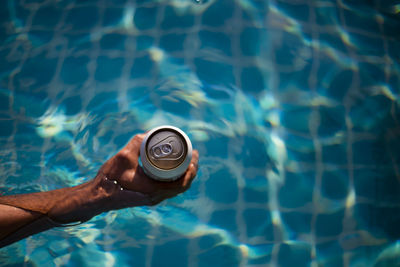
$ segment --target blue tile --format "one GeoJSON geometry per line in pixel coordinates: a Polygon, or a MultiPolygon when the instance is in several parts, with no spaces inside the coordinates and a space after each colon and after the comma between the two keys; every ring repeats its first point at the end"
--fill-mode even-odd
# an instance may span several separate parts
{"type": "MultiPolygon", "coordinates": [[[[126,244],[122,242],[114,241],[113,246],[118,247],[118,257],[115,258],[115,260],[114,264],[120,266],[135,266],[139,264],[137,263],[143,263],[147,261],[146,256],[146,252],[147,248],[145,245],[141,244],[134,246],[135,247],[130,246],[126,246],[126,244]]],[[[110,248],[107,246],[102,249],[106,251],[110,248]]],[[[105,239],[104,243],[109,243],[110,241],[105,239]]]]}
{"type": "Polygon", "coordinates": [[[322,148],[322,158],[324,163],[335,164],[339,165],[342,164],[344,165],[348,163],[347,152],[347,145],[346,143],[342,143],[340,144],[324,145],[322,148]]]}
{"type": "Polygon", "coordinates": [[[49,43],[54,37],[54,33],[50,31],[35,30],[31,30],[29,34],[29,37],[33,46],[36,47],[40,47],[44,45],[49,43]]]}
{"type": "Polygon", "coordinates": [[[260,247],[262,246],[262,248],[258,248],[263,253],[259,253],[262,255],[256,255],[255,257],[251,258],[249,257],[247,266],[270,266],[271,264],[271,256],[273,253],[273,245],[263,245],[255,246],[254,245],[251,247],[260,247]]]}
{"type": "Polygon", "coordinates": [[[336,106],[334,107],[319,107],[318,111],[319,111],[320,120],[321,122],[318,128],[318,135],[323,138],[324,137],[332,137],[336,135],[340,131],[346,131],[347,127],[346,128],[345,113],[345,108],[342,106],[336,106]]]}
{"type": "Polygon", "coordinates": [[[353,149],[353,160],[354,164],[359,164],[368,165],[372,166],[379,163],[381,158],[385,156],[386,152],[386,148],[381,140],[364,140],[362,141],[354,142],[352,147],[353,149]]]}
{"type": "Polygon", "coordinates": [[[180,266],[185,267],[183,266],[188,266],[188,254],[187,250],[189,241],[186,239],[180,239],[182,240],[172,241],[166,242],[165,244],[156,246],[154,248],[154,254],[157,257],[153,257],[151,266],[157,267],[160,266],[175,266],[179,267],[180,266]]]}
{"type": "Polygon", "coordinates": [[[155,25],[157,12],[157,8],[149,7],[150,8],[145,7],[141,7],[136,9],[134,17],[134,22],[136,27],[140,30],[145,30],[153,28],[155,25]]]}
{"type": "Polygon", "coordinates": [[[364,35],[355,33],[352,33],[351,38],[351,42],[352,42],[357,54],[361,55],[372,56],[377,56],[382,57],[386,54],[385,53],[384,43],[382,39],[377,37],[368,37],[364,35]]]}
{"type": "Polygon", "coordinates": [[[342,245],[336,240],[334,241],[331,241],[323,242],[316,244],[316,248],[318,257],[318,264],[321,264],[321,266],[331,267],[342,266],[344,265],[343,260],[343,250],[342,245]]]}
{"type": "Polygon", "coordinates": [[[133,133],[123,133],[125,134],[120,134],[114,137],[113,142],[117,147],[122,147],[129,142],[129,141],[132,137],[133,133]]]}
{"type": "Polygon", "coordinates": [[[229,91],[227,91],[225,87],[212,86],[212,85],[204,83],[202,89],[207,95],[208,98],[224,101],[222,100],[228,100],[232,97],[229,95],[229,91]]]}
{"type": "Polygon", "coordinates": [[[120,34],[115,34],[111,33],[113,34],[107,34],[102,36],[101,40],[99,41],[101,49],[120,50],[124,50],[125,48],[125,43],[127,39],[126,35],[120,34]]]}
{"type": "Polygon", "coordinates": [[[242,258],[240,250],[237,248],[228,244],[220,244],[213,247],[206,251],[199,254],[198,257],[197,263],[199,267],[208,267],[212,266],[225,267],[239,266],[242,258]]]}
{"type": "Polygon", "coordinates": [[[13,125],[14,121],[13,120],[5,119],[1,119],[0,122],[0,137],[10,137],[13,132],[14,127],[13,125]]]}
{"type": "MultiPolygon", "coordinates": [[[[90,36],[86,33],[79,33],[71,31],[72,32],[68,32],[64,33],[63,37],[67,40],[68,44],[68,48],[69,48],[73,51],[80,51],[89,50],[93,49],[95,43],[90,40],[90,36]]],[[[59,45],[56,49],[61,52],[62,49],[64,49],[64,45],[59,45]]]]}
{"type": "Polygon", "coordinates": [[[274,231],[270,214],[269,210],[263,209],[259,209],[247,208],[243,213],[243,219],[245,220],[247,237],[249,238],[256,237],[262,237],[267,240],[274,240],[274,231]]]}
{"type": "Polygon", "coordinates": [[[189,13],[179,14],[177,13],[175,8],[171,6],[167,6],[165,9],[164,18],[161,24],[161,29],[166,30],[170,30],[176,28],[182,29],[186,28],[191,27],[194,25],[194,20],[195,16],[194,15],[189,13]]]}
{"type": "Polygon", "coordinates": [[[258,176],[259,177],[251,178],[247,178],[246,181],[246,187],[242,188],[243,192],[245,202],[254,203],[268,203],[269,199],[268,186],[268,181],[266,177],[262,177],[258,176]]]}
{"type": "Polygon", "coordinates": [[[153,46],[154,39],[153,37],[144,35],[141,35],[136,38],[136,49],[137,51],[146,50],[153,46]]]}
{"type": "Polygon", "coordinates": [[[353,71],[349,70],[342,70],[335,73],[331,74],[332,77],[328,77],[328,73],[322,74],[321,72],[322,77],[327,77],[328,84],[325,84],[326,88],[326,93],[328,97],[331,97],[337,101],[341,102],[349,91],[350,91],[352,82],[354,78],[355,73],[353,71]]]}
{"type": "Polygon", "coordinates": [[[7,111],[8,113],[10,102],[10,97],[7,92],[4,92],[0,91],[0,111],[7,111]]]}
{"type": "Polygon", "coordinates": [[[352,118],[353,128],[354,131],[368,131],[373,134],[381,134],[388,125],[382,125],[382,122],[387,118],[391,111],[392,101],[384,95],[367,95],[367,96],[360,98],[355,99],[351,108],[350,113],[350,117],[352,118]]]}
{"type": "Polygon", "coordinates": [[[228,56],[231,56],[231,40],[227,34],[216,32],[208,31],[204,31],[204,30],[199,32],[200,44],[201,49],[208,49],[210,48],[217,51],[228,56]]]}
{"type": "Polygon", "coordinates": [[[275,64],[284,66],[288,66],[292,67],[296,65],[296,61],[298,60],[301,55],[300,51],[305,45],[299,36],[298,36],[293,33],[286,32],[282,34],[282,39],[280,44],[275,49],[275,64]]]}
{"type": "Polygon", "coordinates": [[[348,171],[346,170],[342,171],[338,170],[334,171],[326,171],[323,173],[321,185],[321,192],[323,196],[331,199],[340,200],[344,200],[347,196],[349,189],[348,171]]]}
{"type": "Polygon", "coordinates": [[[45,90],[37,90],[36,92],[27,90],[29,92],[19,94],[18,97],[14,97],[13,108],[15,110],[19,110],[22,106],[26,116],[30,117],[34,117],[34,118],[42,116],[48,109],[50,105],[50,100],[49,102],[47,91],[45,90]]]}
{"type": "Polygon", "coordinates": [[[288,227],[289,233],[291,233],[295,235],[303,233],[309,233],[311,230],[311,226],[312,214],[308,213],[298,212],[282,212],[281,215],[282,220],[284,225],[288,227]]]}
{"type": "Polygon", "coordinates": [[[118,97],[116,92],[103,92],[98,94],[93,98],[92,98],[87,107],[87,110],[91,110],[92,112],[109,113],[116,112],[118,109],[117,97],[118,97]]]}
{"type": "Polygon", "coordinates": [[[39,8],[34,17],[32,23],[33,26],[40,26],[45,27],[52,28],[60,22],[61,17],[64,10],[60,7],[54,4],[53,5],[41,6],[43,7],[39,8]]]}
{"type": "Polygon", "coordinates": [[[206,183],[206,195],[213,200],[217,202],[224,203],[232,203],[237,201],[238,195],[238,187],[237,182],[230,172],[225,169],[223,169],[211,174],[209,178],[206,183]]]}
{"type": "Polygon", "coordinates": [[[339,14],[338,10],[336,6],[331,6],[327,7],[320,7],[313,9],[315,10],[316,22],[317,24],[323,26],[338,25],[340,21],[339,14]]]}
{"type": "Polygon", "coordinates": [[[214,133],[213,138],[211,138],[203,144],[207,147],[207,154],[212,155],[216,157],[225,158],[228,156],[229,140],[226,136],[219,135],[214,133]]]}
{"type": "Polygon", "coordinates": [[[398,207],[388,206],[383,205],[378,202],[367,204],[357,204],[354,208],[354,216],[358,223],[359,229],[365,230],[377,238],[381,237],[381,238],[385,237],[390,239],[395,240],[400,238],[400,228],[398,227],[400,219],[400,215],[398,211],[398,207]]]}
{"type": "Polygon", "coordinates": [[[311,164],[315,163],[315,158],[316,160],[315,153],[316,152],[309,150],[311,151],[294,150],[290,148],[287,148],[287,150],[288,158],[300,164],[301,166],[301,163],[307,163],[311,164]]]}
{"type": "Polygon", "coordinates": [[[396,267],[400,266],[400,258],[398,252],[398,240],[397,242],[393,242],[391,246],[389,246],[382,250],[382,251],[374,263],[374,267],[396,267]]]}
{"type": "Polygon", "coordinates": [[[370,86],[374,86],[377,84],[385,84],[386,82],[385,65],[382,64],[361,62],[359,63],[360,77],[360,87],[363,88],[367,88],[370,86]]]}
{"type": "MultiPolygon", "coordinates": [[[[160,104],[157,106],[163,111],[172,113],[184,118],[186,117],[190,117],[191,111],[194,107],[188,102],[179,98],[174,99],[164,98],[159,98],[161,99],[160,104]]],[[[175,91],[172,89],[168,90],[171,91],[175,91]]]]}
{"type": "Polygon", "coordinates": [[[125,62],[123,58],[111,58],[103,56],[101,56],[97,58],[97,66],[95,74],[95,77],[96,81],[105,82],[109,82],[114,80],[122,76],[122,70],[124,66],[125,62]]]}
{"type": "Polygon", "coordinates": [[[80,96],[72,96],[63,100],[63,104],[65,108],[65,114],[68,115],[73,115],[77,114],[81,111],[82,107],[81,98],[80,96]]]}
{"type": "Polygon", "coordinates": [[[280,189],[278,194],[279,202],[280,206],[287,208],[292,208],[301,207],[312,202],[313,190],[315,179],[313,173],[306,173],[302,175],[290,173],[291,172],[286,172],[285,183],[280,189]]]}
{"type": "Polygon", "coordinates": [[[81,56],[79,57],[72,57],[66,58],[63,64],[60,75],[62,80],[67,84],[71,84],[82,83],[88,79],[88,74],[87,65],[89,62],[89,58],[85,56],[81,56]]]}
{"type": "Polygon", "coordinates": [[[280,12],[284,13],[288,15],[293,19],[297,21],[301,21],[308,22],[309,18],[309,6],[305,4],[302,4],[294,2],[294,3],[283,1],[277,1],[276,5],[280,12]]]}
{"type": "Polygon", "coordinates": [[[65,25],[64,23],[63,27],[66,28],[72,27],[73,30],[89,30],[93,28],[97,23],[99,19],[98,14],[98,9],[94,7],[75,7],[70,10],[65,20],[65,25]]]}
{"type": "Polygon", "coordinates": [[[324,214],[320,214],[317,216],[316,223],[316,232],[317,236],[322,237],[326,237],[337,236],[341,234],[343,229],[344,210],[341,210],[334,213],[324,214]]]}
{"type": "Polygon", "coordinates": [[[102,22],[103,24],[103,26],[116,26],[120,23],[123,18],[124,10],[123,8],[109,8],[105,9],[102,22]]]}
{"type": "Polygon", "coordinates": [[[241,82],[243,91],[246,92],[255,94],[259,94],[263,92],[266,87],[265,83],[264,76],[260,69],[256,67],[246,67],[242,69],[241,78],[241,82]]]}
{"type": "Polygon", "coordinates": [[[315,149],[313,141],[311,137],[312,136],[303,136],[292,134],[290,134],[286,136],[285,144],[288,152],[289,158],[296,161],[310,163],[314,163],[315,161],[315,149]]]}
{"type": "Polygon", "coordinates": [[[281,244],[279,248],[278,261],[278,265],[284,267],[294,266],[298,267],[303,266],[310,266],[311,258],[311,247],[309,244],[298,242],[294,242],[296,243],[284,244],[286,243],[281,244]]]}
{"type": "Polygon", "coordinates": [[[215,61],[211,61],[198,58],[197,57],[194,61],[196,69],[196,72],[200,79],[207,83],[211,84],[220,85],[235,84],[235,80],[233,74],[233,67],[230,65],[215,61]]]}
{"type": "Polygon", "coordinates": [[[312,118],[312,114],[313,110],[308,107],[295,107],[297,108],[285,109],[287,110],[282,110],[281,115],[281,122],[282,126],[291,131],[295,131],[299,133],[302,133],[309,134],[310,131],[308,123],[304,122],[309,122],[312,118]]]}
{"type": "Polygon", "coordinates": [[[236,218],[236,211],[227,209],[228,210],[218,210],[213,212],[209,221],[209,224],[214,225],[218,227],[228,231],[232,233],[236,233],[237,229],[236,218]]]}
{"type": "Polygon", "coordinates": [[[380,34],[380,28],[376,16],[371,15],[371,9],[374,4],[372,3],[368,4],[364,1],[360,1],[360,4],[355,4],[353,1],[354,8],[357,10],[361,10],[366,7],[366,12],[355,12],[355,10],[343,8],[341,14],[342,12],[345,22],[346,26],[352,28],[357,29],[361,28],[364,29],[368,29],[368,32],[372,33],[376,33],[380,34]]]}
{"type": "Polygon", "coordinates": [[[349,47],[344,43],[343,38],[341,35],[322,32],[319,36],[319,40],[321,44],[327,48],[330,48],[335,50],[335,52],[338,56],[345,55],[349,52],[349,47]]]}
{"type": "Polygon", "coordinates": [[[391,16],[386,16],[384,21],[383,22],[383,32],[387,39],[393,38],[394,40],[398,40],[398,30],[400,27],[400,23],[398,17],[398,12],[396,15],[392,14],[389,15],[391,16]]]}
{"type": "Polygon", "coordinates": [[[52,80],[55,73],[56,68],[57,64],[57,58],[48,58],[45,53],[41,53],[37,55],[28,59],[22,66],[20,72],[16,76],[16,82],[19,83],[18,89],[25,89],[40,88],[40,86],[46,85],[52,80]],[[34,82],[26,86],[22,81],[26,79],[30,79],[34,82]]]}
{"type": "Polygon", "coordinates": [[[186,34],[179,34],[173,33],[171,34],[167,34],[162,36],[160,40],[160,48],[168,52],[178,51],[182,51],[184,48],[184,44],[186,36],[186,34]]]}
{"type": "Polygon", "coordinates": [[[144,56],[140,57],[134,59],[134,63],[131,69],[131,74],[132,78],[147,78],[151,77],[152,74],[153,62],[148,54],[144,56]]]}
{"type": "Polygon", "coordinates": [[[27,21],[30,16],[31,11],[30,10],[27,6],[22,3],[21,3],[14,1],[15,2],[10,2],[10,10],[9,8],[11,14],[10,15],[10,19],[12,19],[14,24],[16,28],[23,27],[27,25],[27,21]]]}
{"type": "MultiPolygon", "coordinates": [[[[6,8],[0,8],[0,25],[3,25],[3,23],[8,23],[6,22],[10,21],[10,13],[8,9],[6,8]]],[[[4,31],[4,36],[6,36],[6,34],[5,27],[0,27],[0,33],[3,29],[4,31]]],[[[1,33],[0,36],[2,36],[1,33]]],[[[3,40],[5,39],[0,39],[3,40]]]]}
{"type": "Polygon", "coordinates": [[[251,27],[246,27],[240,34],[240,45],[241,51],[244,56],[258,56],[260,53],[260,49],[262,46],[261,40],[263,40],[264,39],[259,36],[262,35],[267,36],[265,30],[259,28],[251,27]]]}
{"type": "Polygon", "coordinates": [[[222,241],[222,239],[220,235],[216,234],[210,234],[202,236],[201,236],[198,241],[198,246],[199,244],[200,249],[205,250],[205,249],[209,249],[215,246],[222,241]]]}
{"type": "Polygon", "coordinates": [[[244,24],[246,25],[259,26],[261,21],[264,21],[268,15],[270,6],[270,2],[262,0],[254,0],[252,1],[251,2],[252,7],[251,9],[246,7],[247,6],[241,6],[241,14],[242,14],[241,18],[244,24]]]}
{"type": "Polygon", "coordinates": [[[396,177],[394,168],[387,166],[391,165],[384,165],[379,167],[376,169],[354,170],[354,188],[357,196],[360,197],[366,198],[369,200],[377,202],[396,202],[400,201],[400,184],[396,177]]]}
{"type": "Polygon", "coordinates": [[[212,3],[206,10],[203,14],[202,19],[202,23],[203,25],[214,26],[221,26],[223,25],[232,17],[233,13],[233,8],[234,6],[230,0],[220,0],[212,3]]]}
{"type": "MultiPolygon", "coordinates": [[[[312,63],[311,61],[309,62],[302,62],[305,64],[301,67],[303,68],[298,68],[295,70],[287,72],[280,72],[278,73],[279,81],[278,88],[280,92],[284,93],[285,91],[290,93],[290,92],[294,87],[298,90],[309,91],[310,87],[309,78],[312,73],[312,63]]],[[[299,108],[299,106],[295,107],[299,108]]]]}
{"type": "Polygon", "coordinates": [[[251,167],[264,169],[271,163],[271,159],[269,157],[267,153],[266,143],[264,141],[254,137],[246,136],[243,139],[243,144],[240,150],[235,156],[237,160],[243,163],[244,167],[251,168],[251,167]]]}

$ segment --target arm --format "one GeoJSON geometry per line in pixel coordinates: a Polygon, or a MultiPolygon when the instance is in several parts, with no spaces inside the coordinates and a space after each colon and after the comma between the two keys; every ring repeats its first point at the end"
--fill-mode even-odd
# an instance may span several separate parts
{"type": "Polygon", "coordinates": [[[198,153],[194,150],[192,161],[184,175],[179,179],[173,182],[159,182],[148,177],[138,163],[140,145],[143,139],[144,135],[136,135],[125,147],[103,165],[94,179],[86,183],[73,187],[44,192],[0,197],[0,247],[10,244],[33,234],[64,224],[87,221],[94,216],[110,210],[146,205],[155,205],[164,200],[175,196],[187,190],[197,173],[198,153]]]}

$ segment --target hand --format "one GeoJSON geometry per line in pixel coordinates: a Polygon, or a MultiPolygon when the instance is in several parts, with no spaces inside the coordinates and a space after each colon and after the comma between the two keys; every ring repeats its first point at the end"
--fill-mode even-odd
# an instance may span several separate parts
{"type": "Polygon", "coordinates": [[[145,135],[143,134],[138,134],[131,139],[127,145],[101,167],[100,172],[107,177],[108,180],[112,180],[105,186],[110,190],[112,199],[120,203],[124,203],[122,206],[155,205],[168,198],[171,198],[187,190],[190,186],[197,173],[198,167],[198,151],[194,150],[192,154],[192,159],[186,172],[178,180],[171,182],[163,182],[152,179],[146,175],[138,162],[140,151],[140,147],[145,135]],[[116,181],[123,189],[122,191],[113,181],[116,181]],[[111,190],[117,188],[117,190],[111,190]]]}

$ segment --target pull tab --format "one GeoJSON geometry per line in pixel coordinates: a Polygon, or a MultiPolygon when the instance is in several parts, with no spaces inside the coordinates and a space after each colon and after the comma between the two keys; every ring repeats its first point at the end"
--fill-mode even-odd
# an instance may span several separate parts
{"type": "Polygon", "coordinates": [[[167,143],[163,144],[160,144],[153,147],[152,148],[153,156],[154,154],[155,158],[162,158],[168,156],[172,153],[173,150],[171,144],[167,143]]]}

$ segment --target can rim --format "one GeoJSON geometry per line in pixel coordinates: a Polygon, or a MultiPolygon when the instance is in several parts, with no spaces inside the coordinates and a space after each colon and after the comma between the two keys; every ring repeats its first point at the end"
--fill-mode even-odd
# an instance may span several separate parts
{"type": "Polygon", "coordinates": [[[176,127],[169,125],[163,125],[154,128],[147,133],[142,142],[140,150],[140,156],[143,167],[147,175],[156,180],[165,181],[173,181],[180,177],[184,173],[188,167],[190,163],[192,156],[192,145],[190,140],[188,136],[180,129],[176,127]],[[153,134],[161,129],[172,130],[177,132],[183,137],[185,141],[187,146],[187,150],[186,157],[182,163],[176,167],[172,169],[166,170],[161,169],[151,164],[147,157],[146,152],[146,145],[147,141],[153,134]]]}

